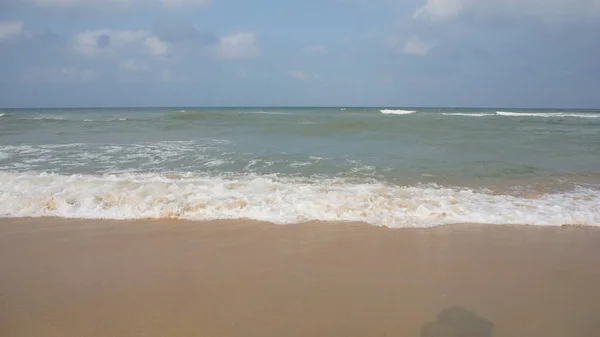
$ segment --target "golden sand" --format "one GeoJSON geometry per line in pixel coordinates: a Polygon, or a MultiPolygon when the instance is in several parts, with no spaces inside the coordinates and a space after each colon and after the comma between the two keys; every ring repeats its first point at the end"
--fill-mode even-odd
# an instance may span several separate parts
{"type": "Polygon", "coordinates": [[[82,336],[254,336],[258,337],[329,336],[515,337],[547,337],[600,336],[600,230],[592,228],[546,228],[468,225],[423,229],[392,230],[359,224],[316,223],[290,226],[278,226],[247,221],[194,222],[170,221],[101,221],[50,219],[0,220],[0,337],[82,336]]]}

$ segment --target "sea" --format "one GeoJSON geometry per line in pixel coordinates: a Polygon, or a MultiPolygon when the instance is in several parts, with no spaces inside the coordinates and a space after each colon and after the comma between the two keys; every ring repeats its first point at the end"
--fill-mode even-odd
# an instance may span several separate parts
{"type": "Polygon", "coordinates": [[[187,219],[191,220],[254,219],[283,225],[319,221],[361,222],[390,228],[427,227],[461,223],[546,226],[577,225],[600,226],[600,110],[555,110],[450,108],[262,107],[209,108],[173,107],[167,108],[5,109],[0,109],[0,217],[55,217],[89,219],[187,219]]]}

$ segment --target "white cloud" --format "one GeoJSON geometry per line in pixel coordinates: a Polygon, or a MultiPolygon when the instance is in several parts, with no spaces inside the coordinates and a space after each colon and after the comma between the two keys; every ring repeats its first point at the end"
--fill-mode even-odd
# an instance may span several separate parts
{"type": "Polygon", "coordinates": [[[430,52],[436,45],[436,41],[426,41],[422,40],[416,36],[413,36],[405,41],[402,47],[402,52],[405,54],[420,56],[424,56],[430,53],[430,52]]]}
{"type": "Polygon", "coordinates": [[[472,0],[428,0],[426,4],[422,8],[417,9],[413,16],[415,18],[423,15],[427,15],[433,18],[437,18],[442,19],[456,16],[462,12],[468,5],[472,0]]]}
{"type": "Polygon", "coordinates": [[[170,45],[157,37],[144,30],[117,30],[103,29],[101,30],[91,30],[78,33],[72,40],[72,50],[77,54],[89,59],[99,59],[109,61],[115,69],[121,71],[115,74],[118,80],[126,81],[139,80],[141,73],[149,73],[151,69],[150,65],[156,65],[156,61],[164,61],[164,56],[170,52],[170,45]]]}
{"type": "Polygon", "coordinates": [[[451,19],[469,11],[486,12],[501,12],[540,17],[549,19],[560,18],[564,18],[577,20],[583,18],[600,18],[600,0],[489,0],[485,1],[481,0],[427,0],[424,5],[416,10],[413,16],[415,18],[427,18],[436,20],[451,19]]]}
{"type": "Polygon", "coordinates": [[[296,79],[304,81],[315,80],[319,79],[322,77],[318,74],[313,72],[309,72],[298,70],[288,70],[288,75],[296,79]]]}
{"type": "Polygon", "coordinates": [[[23,22],[19,21],[7,21],[5,22],[0,22],[0,42],[8,42],[17,40],[24,34],[23,27],[23,22]]]}
{"type": "Polygon", "coordinates": [[[119,31],[106,29],[100,30],[91,30],[78,33],[73,39],[72,45],[74,51],[89,58],[114,58],[129,54],[136,54],[140,53],[158,56],[166,54],[169,49],[169,45],[163,41],[144,30],[125,30],[119,31]]]}
{"type": "Polygon", "coordinates": [[[83,68],[76,66],[70,66],[68,67],[54,67],[48,68],[34,67],[30,68],[20,75],[20,81],[27,83],[88,83],[96,80],[99,76],[98,72],[90,68],[83,68]]]}
{"type": "Polygon", "coordinates": [[[156,37],[152,36],[146,38],[144,43],[150,53],[154,55],[163,55],[167,53],[169,49],[168,44],[165,42],[156,37]]]}
{"type": "Polygon", "coordinates": [[[259,56],[260,52],[255,34],[251,32],[243,32],[231,35],[220,38],[217,48],[217,56],[224,59],[238,59],[251,58],[259,56]]]}

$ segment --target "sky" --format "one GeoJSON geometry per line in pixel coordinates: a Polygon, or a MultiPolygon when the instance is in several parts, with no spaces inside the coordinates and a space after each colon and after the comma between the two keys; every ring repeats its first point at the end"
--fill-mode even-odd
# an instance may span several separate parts
{"type": "Polygon", "coordinates": [[[412,107],[416,106],[558,108],[600,108],[600,0],[286,0],[0,0],[0,108],[22,107],[221,106],[367,106],[412,107]]]}

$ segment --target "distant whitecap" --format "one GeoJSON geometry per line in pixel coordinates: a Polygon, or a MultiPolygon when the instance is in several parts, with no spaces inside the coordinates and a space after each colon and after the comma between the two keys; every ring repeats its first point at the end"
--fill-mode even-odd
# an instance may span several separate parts
{"type": "Polygon", "coordinates": [[[384,109],[379,111],[384,114],[405,115],[407,115],[416,113],[416,111],[406,110],[396,110],[388,109],[384,109]]]}

